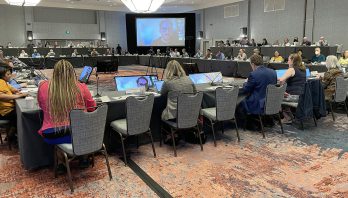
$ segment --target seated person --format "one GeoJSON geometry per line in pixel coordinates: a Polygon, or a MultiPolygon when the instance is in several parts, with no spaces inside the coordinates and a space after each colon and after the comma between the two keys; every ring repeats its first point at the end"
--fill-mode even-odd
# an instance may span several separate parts
{"type": "Polygon", "coordinates": [[[38,93],[37,95],[38,103],[43,112],[43,123],[41,128],[38,132],[43,138],[46,143],[51,144],[71,143],[71,135],[69,129],[69,114],[72,109],[82,109],[92,107],[94,107],[96,104],[92,97],[90,92],[85,84],[78,82],[75,71],[71,63],[65,60],[59,60],[54,67],[53,75],[50,81],[44,81],[40,83],[38,93]]]}
{"type": "Polygon", "coordinates": [[[180,57],[180,53],[177,49],[176,47],[174,50],[174,52],[175,56],[173,57],[180,57]]]}
{"type": "Polygon", "coordinates": [[[91,56],[94,57],[98,56],[99,54],[94,47],[93,50],[91,52],[91,56]]]}
{"type": "Polygon", "coordinates": [[[208,60],[212,59],[212,53],[210,49],[207,49],[207,52],[204,59],[208,59],[208,60]]]}
{"type": "Polygon", "coordinates": [[[3,65],[4,65],[8,67],[13,68],[14,66],[11,60],[5,58],[2,50],[0,50],[0,64],[3,65]]]}
{"type": "Polygon", "coordinates": [[[238,56],[237,55],[236,59],[242,61],[246,61],[247,60],[247,56],[244,49],[239,49],[238,56]]]}
{"type": "Polygon", "coordinates": [[[21,50],[21,52],[19,56],[19,58],[27,58],[28,56],[28,54],[24,51],[26,50],[21,50]]]}
{"type": "Polygon", "coordinates": [[[339,63],[341,67],[348,67],[348,50],[345,50],[343,53],[341,58],[339,59],[339,63]]]}
{"type": "Polygon", "coordinates": [[[10,85],[8,83],[10,80],[12,76],[11,71],[11,69],[5,65],[4,66],[0,66],[0,120],[9,120],[10,124],[9,137],[8,136],[9,141],[11,141],[15,139],[16,126],[17,120],[15,106],[15,99],[26,97],[29,94],[25,93],[21,93],[10,85]]]}
{"type": "MultiPolygon", "coordinates": [[[[151,55],[155,55],[155,51],[154,51],[153,47],[150,47],[149,51],[148,49],[148,54],[151,55]]],[[[121,55],[121,54],[120,53],[120,55],[121,55]]]]}
{"type": "Polygon", "coordinates": [[[9,42],[8,41],[7,48],[12,48],[12,44],[13,43],[9,42]]]}
{"type": "Polygon", "coordinates": [[[317,43],[317,46],[328,46],[329,45],[327,40],[325,40],[325,39],[322,35],[317,43]]]}
{"type": "Polygon", "coordinates": [[[249,42],[247,37],[243,37],[240,41],[240,45],[242,46],[246,46],[250,43],[249,42]]]}
{"type": "Polygon", "coordinates": [[[176,57],[176,54],[172,48],[170,48],[169,55],[171,57],[176,57]]]}
{"type": "MultiPolygon", "coordinates": [[[[164,75],[164,83],[161,90],[161,95],[167,95],[169,92],[174,91],[180,91],[184,93],[194,93],[196,92],[196,88],[192,81],[191,80],[186,74],[180,63],[174,60],[173,60],[169,62],[168,62],[164,75]]],[[[162,119],[165,120],[171,120],[176,119],[177,103],[177,98],[168,98],[167,101],[167,105],[163,112],[162,113],[162,119]]]]}
{"type": "Polygon", "coordinates": [[[262,46],[266,46],[269,45],[267,40],[268,39],[264,38],[263,37],[262,46]]]}
{"type": "Polygon", "coordinates": [[[273,44],[272,46],[279,46],[280,45],[279,40],[276,40],[273,44]]]}
{"type": "Polygon", "coordinates": [[[318,63],[325,62],[325,56],[321,54],[321,52],[320,48],[315,48],[315,55],[312,57],[311,62],[314,63],[318,63]]]}
{"type": "Polygon", "coordinates": [[[201,58],[203,55],[200,50],[201,49],[197,49],[197,51],[194,57],[195,58],[201,58]]]}
{"type": "Polygon", "coordinates": [[[255,39],[251,39],[251,43],[250,41],[249,46],[256,47],[257,46],[257,42],[256,44],[255,39]]]}
{"type": "Polygon", "coordinates": [[[160,56],[161,54],[161,52],[159,48],[158,50],[157,48],[156,55],[160,56]]]}
{"type": "Polygon", "coordinates": [[[253,55],[258,55],[262,57],[263,57],[263,56],[258,48],[255,48],[253,51],[253,55]]]}
{"type": "Polygon", "coordinates": [[[282,56],[281,57],[278,51],[276,51],[275,50],[274,55],[271,59],[270,62],[279,63],[285,62],[284,61],[284,60],[282,56]]]}
{"type": "Polygon", "coordinates": [[[187,58],[189,57],[189,55],[184,47],[182,50],[182,57],[187,58]]]}
{"type": "Polygon", "coordinates": [[[240,108],[243,108],[245,113],[252,114],[260,114],[264,112],[264,108],[266,93],[267,86],[270,84],[277,84],[277,76],[275,71],[264,66],[263,63],[262,57],[258,55],[252,55],[250,58],[250,64],[253,70],[250,74],[247,81],[242,89],[241,94],[249,94],[247,98],[240,103],[240,108]]]}
{"type": "Polygon", "coordinates": [[[291,46],[290,42],[288,38],[285,38],[284,41],[283,46],[291,46]]]}
{"type": "Polygon", "coordinates": [[[80,55],[77,50],[78,49],[74,49],[73,53],[72,53],[71,57],[76,57],[80,55]]]}
{"type": "Polygon", "coordinates": [[[27,83],[19,83],[15,80],[16,76],[16,71],[15,73],[11,67],[10,69],[12,73],[12,76],[10,80],[8,81],[8,85],[9,84],[14,88],[18,90],[22,90],[20,89],[27,87],[27,83]]]}
{"type": "Polygon", "coordinates": [[[308,62],[308,58],[307,60],[306,57],[304,57],[302,49],[298,49],[297,52],[297,54],[301,57],[303,62],[306,63],[308,62]]]}
{"type": "Polygon", "coordinates": [[[231,46],[230,42],[231,41],[227,40],[225,46],[227,47],[231,46]]]}
{"type": "Polygon", "coordinates": [[[299,41],[298,37],[294,37],[293,44],[294,42],[294,46],[296,42],[297,44],[299,41]]]}
{"type": "MultiPolygon", "coordinates": [[[[300,56],[296,53],[295,54],[291,54],[288,59],[289,68],[281,78],[279,78],[280,84],[284,84],[287,83],[286,94],[284,95],[300,95],[303,93],[304,87],[306,80],[306,68],[302,62],[302,60],[300,56]]],[[[290,124],[292,121],[292,115],[291,111],[289,107],[284,107],[283,110],[284,120],[283,118],[283,123],[290,124]]]]}
{"type": "Polygon", "coordinates": [[[216,59],[219,60],[224,60],[225,58],[225,57],[224,53],[219,50],[217,54],[216,55],[216,59]]]}
{"type": "Polygon", "coordinates": [[[32,58],[37,58],[41,57],[40,52],[39,54],[35,48],[32,54],[32,58]]]}
{"type": "Polygon", "coordinates": [[[112,54],[111,50],[108,48],[107,47],[105,54],[107,56],[111,56],[112,54]]]}
{"type": "Polygon", "coordinates": [[[50,49],[49,53],[48,51],[47,57],[54,57],[55,55],[55,51],[54,53],[53,49],[50,49]]]}
{"type": "Polygon", "coordinates": [[[305,38],[304,36],[302,44],[300,45],[305,46],[311,46],[311,43],[306,36],[305,38]]]}
{"type": "Polygon", "coordinates": [[[331,101],[333,98],[333,94],[335,93],[336,83],[336,78],[339,77],[343,77],[343,72],[339,69],[337,57],[332,55],[331,55],[326,58],[326,66],[328,70],[329,71],[325,72],[322,82],[324,88],[325,96],[325,100],[331,101]]]}

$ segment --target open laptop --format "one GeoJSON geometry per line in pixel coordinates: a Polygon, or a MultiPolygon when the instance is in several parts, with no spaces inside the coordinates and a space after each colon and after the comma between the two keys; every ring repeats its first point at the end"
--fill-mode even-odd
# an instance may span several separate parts
{"type": "MultiPolygon", "coordinates": [[[[275,70],[277,74],[277,77],[278,79],[282,77],[286,73],[287,69],[282,69],[278,70],[275,70]]],[[[307,67],[306,72],[306,78],[309,78],[311,75],[311,73],[309,69],[307,67]]]]}
{"type": "Polygon", "coordinates": [[[84,66],[83,70],[79,78],[79,81],[82,83],[87,83],[91,74],[93,70],[94,69],[90,66],[84,66]]]}
{"type": "Polygon", "coordinates": [[[154,86],[154,82],[157,81],[158,81],[157,76],[144,75],[140,75],[138,76],[116,76],[114,77],[116,86],[116,91],[126,91],[130,89],[134,89],[138,88],[143,87],[149,88],[154,86]]]}
{"type": "Polygon", "coordinates": [[[165,81],[155,81],[154,84],[157,91],[157,92],[161,92],[164,82],[165,81]]]}
{"type": "Polygon", "coordinates": [[[206,73],[190,74],[189,76],[193,83],[196,84],[214,83],[221,83],[223,82],[222,73],[220,72],[212,72],[210,73],[206,73]]]}

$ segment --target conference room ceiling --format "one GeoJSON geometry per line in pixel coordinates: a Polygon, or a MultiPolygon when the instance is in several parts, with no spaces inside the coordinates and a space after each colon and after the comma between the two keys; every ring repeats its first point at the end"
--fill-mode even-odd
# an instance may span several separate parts
{"type": "MultiPolygon", "coordinates": [[[[130,12],[123,4],[120,0],[42,0],[38,6],[45,7],[67,8],[82,9],[100,10],[113,11],[119,11],[130,12]]],[[[215,1],[209,0],[165,0],[164,5],[156,12],[161,13],[176,13],[187,12],[201,9],[211,7],[233,3],[238,2],[244,0],[213,0],[215,1]]],[[[0,0],[0,4],[6,4],[5,0],[0,0]]]]}

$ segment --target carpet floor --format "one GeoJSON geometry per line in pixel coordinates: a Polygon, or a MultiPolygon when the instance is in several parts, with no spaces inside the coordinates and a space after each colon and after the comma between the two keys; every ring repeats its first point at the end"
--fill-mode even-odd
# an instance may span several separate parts
{"type": "MultiPolygon", "coordinates": [[[[178,157],[174,157],[172,147],[168,145],[159,146],[158,141],[155,145],[158,157],[153,158],[151,144],[140,146],[139,150],[131,147],[131,159],[165,190],[174,197],[328,197],[336,197],[343,198],[348,197],[348,118],[343,114],[338,113],[336,122],[333,122],[330,116],[320,119],[316,128],[312,122],[306,123],[304,131],[297,129],[296,125],[284,126],[285,134],[279,134],[280,127],[267,128],[265,140],[259,132],[240,130],[241,142],[237,142],[236,134],[231,124],[225,124],[226,129],[224,135],[217,129],[217,147],[214,147],[210,132],[202,152],[198,144],[191,144],[181,140],[177,147],[178,157]]],[[[74,194],[70,194],[66,174],[54,179],[53,170],[49,167],[34,171],[25,171],[21,165],[18,148],[10,151],[5,144],[0,146],[0,197],[158,197],[129,167],[125,167],[117,154],[110,154],[110,161],[113,178],[111,182],[109,180],[104,158],[97,155],[95,167],[80,170],[75,163],[72,169],[73,179],[75,190],[74,194]]],[[[114,90],[112,83],[114,74],[102,74],[100,78],[101,87],[105,90],[114,90]]],[[[122,67],[118,75],[144,74],[147,67],[122,67]]],[[[95,86],[95,77],[91,76],[91,86],[95,86]]],[[[52,70],[46,70],[47,75],[51,76],[52,70]]],[[[82,70],[76,70],[78,74],[82,70]]]]}

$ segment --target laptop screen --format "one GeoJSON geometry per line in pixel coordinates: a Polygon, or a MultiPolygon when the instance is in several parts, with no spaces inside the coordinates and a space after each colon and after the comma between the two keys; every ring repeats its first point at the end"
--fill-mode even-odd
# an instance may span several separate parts
{"type": "Polygon", "coordinates": [[[113,79],[115,79],[116,87],[116,91],[125,91],[131,89],[135,89],[141,87],[153,87],[154,83],[154,81],[158,81],[157,76],[117,76],[113,79]]]}
{"type": "Polygon", "coordinates": [[[164,83],[164,81],[156,81],[154,82],[155,86],[155,87],[158,92],[160,92],[164,83]]]}
{"type": "MultiPolygon", "coordinates": [[[[280,70],[276,70],[277,76],[277,78],[280,78],[286,73],[287,69],[282,69],[280,70]]],[[[306,72],[306,76],[307,78],[311,76],[311,73],[309,69],[307,67],[306,72]]]]}
{"type": "Polygon", "coordinates": [[[223,81],[221,72],[213,72],[209,73],[205,73],[191,74],[189,76],[193,83],[196,84],[212,83],[213,82],[218,83],[222,83],[223,81]]]}
{"type": "Polygon", "coordinates": [[[83,83],[87,83],[90,76],[93,70],[94,69],[90,66],[84,66],[83,70],[79,78],[79,81],[83,83]]]}

